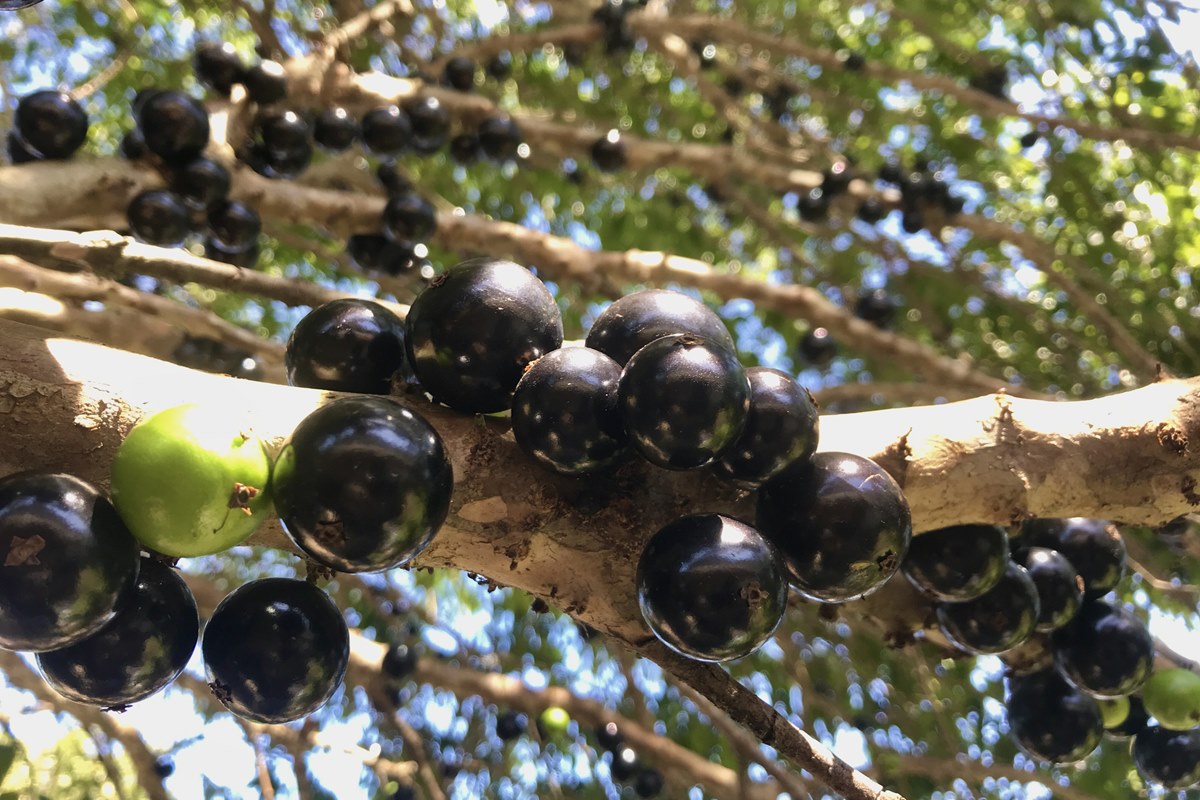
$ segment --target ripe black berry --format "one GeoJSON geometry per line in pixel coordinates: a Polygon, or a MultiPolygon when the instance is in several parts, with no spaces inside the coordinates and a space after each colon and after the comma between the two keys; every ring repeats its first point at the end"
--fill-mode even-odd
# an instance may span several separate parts
{"type": "Polygon", "coordinates": [[[586,337],[586,346],[607,354],[623,367],[636,351],[657,339],[668,335],[687,333],[734,352],[736,348],[728,329],[716,313],[699,301],[679,292],[653,289],[626,295],[614,302],[597,317],[586,337]]]}
{"type": "Polygon", "coordinates": [[[15,130],[10,130],[6,137],[7,152],[10,163],[16,165],[40,160],[37,153],[30,149],[18,135],[15,130]]]}
{"type": "Polygon", "coordinates": [[[407,175],[402,172],[394,162],[386,161],[379,164],[376,170],[376,177],[389,197],[414,192],[414,185],[407,175]]]}
{"type": "MultiPolygon", "coordinates": [[[[245,268],[253,268],[257,263],[260,253],[259,245],[255,242],[248,247],[239,249],[230,249],[215,239],[211,235],[205,238],[204,249],[205,257],[217,261],[245,268]]],[[[233,370],[216,370],[220,372],[228,372],[232,374],[233,370]]]]}
{"type": "Polygon", "coordinates": [[[621,373],[621,366],[604,354],[586,347],[571,347],[552,351],[531,364],[516,386],[512,401],[512,429],[517,445],[540,463],[561,474],[580,475],[599,472],[617,463],[629,450],[618,403],[618,384],[621,373]]]}
{"type": "Polygon", "coordinates": [[[911,538],[911,518],[907,501],[895,480],[874,462],[853,454],[825,452],[797,464],[763,484],[759,492],[757,519],[759,529],[781,549],[792,585],[804,596],[823,602],[841,602],[865,596],[882,586],[898,569],[908,550],[911,538]]]}
{"type": "Polygon", "coordinates": [[[1017,560],[1027,569],[1038,591],[1040,610],[1036,631],[1048,632],[1062,627],[1075,617],[1083,602],[1084,592],[1084,583],[1067,558],[1057,551],[1040,547],[1032,547],[1017,560]]]}
{"type": "Polygon", "coordinates": [[[312,559],[335,570],[346,572],[380,571],[404,564],[428,546],[447,515],[453,481],[451,467],[439,435],[422,417],[393,400],[384,397],[350,396],[323,405],[299,423],[282,450],[273,471],[276,510],[287,535],[312,559]]]}
{"type": "Polygon", "coordinates": [[[887,328],[893,321],[896,310],[895,300],[891,297],[885,289],[880,288],[861,292],[854,305],[854,315],[881,328],[887,328]]]}
{"type": "Polygon", "coordinates": [[[1029,756],[1052,763],[1067,763],[1083,759],[1099,745],[1102,734],[1102,722],[1100,710],[1095,700],[1075,690],[1053,669],[1014,679],[1006,704],[1009,726],[1017,744],[1029,756]]]}
{"type": "Polygon", "coordinates": [[[637,753],[632,748],[624,747],[612,753],[612,762],[610,770],[613,779],[622,782],[628,781],[636,775],[641,766],[637,753]]]}
{"type": "Polygon", "coordinates": [[[506,116],[487,118],[480,123],[477,133],[481,149],[490,159],[501,162],[514,159],[518,154],[518,149],[522,141],[522,134],[515,121],[506,116]]]}
{"type": "Polygon", "coordinates": [[[796,462],[810,458],[816,450],[819,433],[819,421],[817,409],[811,395],[788,374],[765,367],[753,367],[745,370],[750,386],[750,404],[745,424],[740,435],[713,466],[717,474],[748,488],[756,486],[780,473],[796,462]]]}
{"type": "Polygon", "coordinates": [[[136,128],[124,134],[119,147],[119,152],[122,158],[133,161],[143,158],[149,153],[148,149],[140,131],[136,128]]]}
{"type": "Polygon", "coordinates": [[[485,70],[490,78],[500,81],[505,80],[510,76],[512,69],[512,55],[507,51],[502,51],[491,58],[485,66],[485,70]]]}
{"type": "Polygon", "coordinates": [[[383,235],[357,234],[349,238],[346,249],[354,264],[365,272],[397,276],[414,268],[417,262],[413,244],[405,242],[394,242],[383,235]]]}
{"type": "Polygon", "coordinates": [[[879,180],[883,182],[895,185],[900,185],[903,180],[904,174],[902,167],[897,161],[889,161],[880,168],[878,175],[879,180]]]}
{"type": "Polygon", "coordinates": [[[857,218],[868,224],[877,224],[886,216],[886,212],[880,201],[874,198],[869,198],[860,205],[856,213],[857,218]]]}
{"type": "Polygon", "coordinates": [[[725,348],[690,334],[674,334],[657,339],[639,350],[628,360],[619,382],[619,400],[625,427],[634,448],[651,463],[669,469],[692,469],[705,466],[718,457],[733,443],[743,428],[749,407],[749,382],[735,354],[725,348]]]}
{"type": "Polygon", "coordinates": [[[848,71],[855,72],[861,71],[866,65],[866,59],[861,53],[855,52],[848,52],[842,60],[843,67],[848,71]]]}
{"type": "Polygon", "coordinates": [[[284,156],[289,155],[301,149],[309,142],[310,134],[307,122],[296,112],[284,109],[269,109],[258,114],[255,120],[255,132],[258,139],[265,147],[270,154],[284,156]]]}
{"type": "Polygon", "coordinates": [[[169,777],[174,773],[175,767],[173,760],[168,756],[163,756],[155,759],[154,771],[157,776],[162,779],[169,777]]]}
{"type": "Polygon", "coordinates": [[[209,226],[213,239],[223,248],[232,252],[243,252],[256,244],[261,231],[261,219],[254,209],[238,201],[226,201],[215,206],[209,210],[208,217],[209,226]]]}
{"type": "Polygon", "coordinates": [[[799,342],[799,352],[804,359],[815,366],[826,366],[832,362],[836,355],[838,347],[836,341],[825,327],[815,327],[806,332],[799,342]]]}
{"type": "Polygon", "coordinates": [[[476,69],[476,63],[467,57],[457,56],[448,60],[444,68],[443,77],[445,84],[459,91],[465,92],[470,91],[474,88],[476,69]]]}
{"type": "Polygon", "coordinates": [[[127,209],[127,218],[133,235],[146,243],[167,247],[175,247],[181,245],[190,231],[190,218],[187,208],[178,195],[166,190],[147,190],[134,197],[127,209]]]}
{"type": "Polygon", "coordinates": [[[147,94],[139,107],[135,104],[135,112],[142,135],[149,150],[168,162],[181,163],[189,161],[199,155],[208,144],[210,136],[210,127],[207,112],[199,101],[182,92],[170,90],[153,90],[147,94]]]}
{"type": "Polygon", "coordinates": [[[404,356],[404,322],[384,306],[369,300],[354,298],[344,298],[328,302],[310,311],[293,329],[286,346],[285,363],[289,385],[339,391],[374,394],[389,394],[393,374],[403,366],[404,356]]]}
{"type": "Polygon", "coordinates": [[[349,632],[340,611],[326,593],[307,581],[270,577],[241,585],[220,602],[203,630],[201,647],[208,679],[216,697],[229,710],[240,717],[269,724],[287,722],[305,716],[325,704],[343,680],[349,656],[349,632]]]}
{"type": "Polygon", "coordinates": [[[1158,726],[1149,726],[1134,737],[1132,747],[1132,755],[1135,767],[1142,778],[1170,790],[1186,789],[1200,783],[1200,727],[1185,731],[1174,731],[1158,726]]]}
{"type": "Polygon", "coordinates": [[[433,153],[442,147],[448,139],[450,127],[450,115],[446,108],[435,97],[422,97],[413,99],[405,103],[404,108],[409,117],[413,130],[412,145],[414,150],[421,153],[433,153]]]}
{"type": "Polygon", "coordinates": [[[408,679],[414,672],[419,662],[419,653],[417,648],[406,644],[394,644],[388,648],[381,662],[381,668],[384,674],[395,680],[408,679]]]}
{"type": "Polygon", "coordinates": [[[85,142],[89,125],[87,116],[81,105],[67,93],[53,90],[41,90],[24,96],[18,103],[14,118],[14,130],[27,150],[41,158],[50,159],[66,159],[77,151],[85,142]]]}
{"type": "Polygon", "coordinates": [[[287,96],[287,78],[286,73],[282,65],[272,60],[265,60],[246,70],[243,82],[249,97],[252,101],[260,105],[267,105],[279,102],[287,96]]]}
{"type": "Polygon", "coordinates": [[[593,12],[592,19],[602,25],[605,51],[610,54],[627,50],[634,42],[627,23],[627,16],[634,4],[625,0],[601,0],[599,7],[593,12]]]}
{"type": "Polygon", "coordinates": [[[199,623],[196,605],[190,591],[178,573],[156,560],[142,557],[136,583],[111,621],[91,636],[64,648],[38,654],[37,661],[45,681],[58,693],[76,702],[106,707],[130,704],[150,696],[171,683],[185,667],[195,648],[199,633],[199,623]]]}
{"type": "Polygon", "coordinates": [[[351,147],[358,137],[359,131],[358,121],[344,108],[340,107],[325,108],[317,117],[313,126],[313,138],[317,145],[331,152],[341,152],[351,147]]]}
{"type": "Polygon", "coordinates": [[[198,46],[193,57],[193,63],[197,79],[221,96],[229,96],[232,86],[244,79],[245,67],[234,46],[228,42],[208,42],[198,46]]]}
{"type": "Polygon", "coordinates": [[[1039,606],[1037,590],[1025,569],[1010,560],[1000,581],[983,594],[969,601],[938,603],[936,610],[939,626],[943,634],[961,649],[974,654],[998,654],[1017,646],[1032,635],[1038,618],[1039,606]]]}
{"type": "Polygon", "coordinates": [[[954,602],[971,600],[992,588],[1003,576],[1009,561],[1008,537],[1006,531],[998,526],[982,525],[960,525],[927,532],[915,537],[901,567],[905,575],[918,590],[936,600],[954,602]]]}
{"type": "Polygon", "coordinates": [[[224,166],[208,158],[200,156],[173,170],[170,179],[170,187],[188,207],[198,210],[204,210],[225,199],[229,193],[231,182],[230,174],[224,166]]]}
{"type": "Polygon", "coordinates": [[[1072,621],[1054,633],[1053,639],[1056,663],[1065,676],[1082,691],[1097,697],[1106,698],[1128,695],[1139,688],[1149,676],[1153,666],[1153,641],[1143,622],[1123,608],[1096,600],[1085,603],[1072,621]]]}
{"type": "Polygon", "coordinates": [[[432,204],[414,192],[391,195],[383,211],[383,232],[394,241],[424,241],[436,231],[437,221],[436,212],[432,204]]]}
{"type": "Polygon", "coordinates": [[[660,529],[647,544],[637,565],[637,596],[644,619],[656,636],[672,649],[684,655],[704,661],[723,661],[740,658],[754,652],[774,633],[786,608],[788,585],[778,550],[755,529],[734,519],[715,514],[685,516],[660,529]]]}
{"type": "Polygon", "coordinates": [[[635,792],[639,798],[652,798],[658,796],[664,786],[664,780],[662,774],[658,770],[651,767],[646,767],[638,773],[634,783],[635,792]]]}
{"type": "Polygon", "coordinates": [[[371,152],[381,156],[394,156],[403,151],[409,144],[412,138],[412,126],[407,114],[395,104],[371,109],[361,119],[360,135],[363,143],[371,152]]]}
{"type": "Polygon", "coordinates": [[[622,141],[620,133],[617,129],[612,129],[594,143],[591,149],[592,160],[597,169],[603,172],[613,172],[624,168],[627,162],[626,144],[622,141]]]}
{"type": "Polygon", "coordinates": [[[486,413],[509,409],[514,390],[528,364],[561,346],[563,333],[561,315],[550,292],[528,269],[502,259],[476,258],[459,263],[440,276],[413,301],[406,321],[409,362],[422,386],[439,402],[463,412],[486,413]]]}
{"type": "Polygon", "coordinates": [[[528,716],[515,711],[507,711],[496,715],[496,734],[502,741],[511,741],[521,736],[528,726],[528,716]]]}
{"type": "Polygon", "coordinates": [[[827,197],[833,198],[847,191],[852,177],[849,164],[844,161],[839,161],[824,170],[821,188],[827,197]]]}
{"type": "Polygon", "coordinates": [[[597,742],[604,750],[616,752],[622,745],[624,738],[620,731],[619,726],[614,722],[609,722],[597,729],[596,734],[597,742]]]}
{"type": "Polygon", "coordinates": [[[1067,558],[1083,580],[1087,596],[1093,598],[1101,596],[1115,587],[1124,574],[1126,551],[1124,542],[1118,529],[1106,520],[1083,518],[1031,520],[1024,524],[1021,536],[1023,546],[1040,546],[1059,551],[1067,558]]]}
{"type": "Polygon", "coordinates": [[[797,205],[797,209],[800,219],[811,222],[818,222],[827,219],[829,208],[829,197],[820,187],[801,193],[797,205]]]}
{"type": "Polygon", "coordinates": [[[916,234],[925,228],[925,222],[923,213],[919,210],[915,209],[906,209],[902,211],[901,224],[901,228],[907,233],[912,234],[916,234]]]}
{"type": "Polygon", "coordinates": [[[481,142],[477,134],[471,133],[461,133],[452,138],[449,143],[449,150],[451,158],[459,164],[467,165],[477,161],[482,152],[481,142]]]}
{"type": "Polygon", "coordinates": [[[42,651],[66,647],[96,632],[112,619],[137,578],[139,564],[138,545],[109,501],[89,484],[67,474],[23,472],[0,478],[0,551],[4,565],[4,580],[0,582],[0,649],[42,651]]]}

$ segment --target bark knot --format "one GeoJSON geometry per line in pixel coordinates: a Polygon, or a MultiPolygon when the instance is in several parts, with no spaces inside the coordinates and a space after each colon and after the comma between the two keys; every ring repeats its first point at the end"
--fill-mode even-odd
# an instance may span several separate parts
{"type": "Polygon", "coordinates": [[[1156,431],[1157,440],[1160,446],[1178,455],[1186,455],[1189,443],[1189,439],[1183,431],[1165,422],[1158,425],[1156,431]]]}

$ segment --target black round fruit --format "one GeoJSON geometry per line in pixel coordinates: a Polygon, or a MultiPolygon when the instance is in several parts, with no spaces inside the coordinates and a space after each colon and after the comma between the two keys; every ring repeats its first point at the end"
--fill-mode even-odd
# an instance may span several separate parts
{"type": "Polygon", "coordinates": [[[816,450],[819,436],[819,420],[817,408],[812,396],[789,375],[778,370],[764,367],[752,367],[744,370],[750,385],[749,410],[741,433],[714,465],[717,474],[747,488],[752,488],[779,474],[795,463],[810,458],[816,450]]]}
{"type": "Polygon", "coordinates": [[[613,780],[624,782],[634,777],[640,768],[641,764],[636,752],[631,747],[624,747],[612,753],[612,761],[610,769],[613,780]]]}
{"type": "Polygon", "coordinates": [[[916,234],[925,228],[925,222],[923,213],[917,209],[906,209],[902,212],[901,223],[902,229],[907,233],[912,234],[916,234]]]}
{"type": "Polygon", "coordinates": [[[256,135],[270,156],[284,158],[302,150],[309,144],[310,132],[307,122],[295,111],[283,109],[269,109],[258,114],[255,120],[256,135]]]}
{"type": "Polygon", "coordinates": [[[860,205],[856,213],[857,218],[866,223],[874,225],[881,221],[886,215],[886,211],[880,201],[874,198],[869,198],[860,205]]]}
{"type": "Polygon", "coordinates": [[[490,159],[503,162],[516,158],[522,141],[522,133],[514,120],[507,116],[488,117],[480,123],[477,133],[481,149],[490,159]]]}
{"type": "MultiPolygon", "coordinates": [[[[253,268],[257,263],[260,253],[260,249],[257,243],[252,244],[248,247],[237,249],[230,249],[209,235],[205,240],[204,247],[205,258],[245,268],[253,268]]],[[[223,372],[227,370],[218,370],[223,372]]]]}
{"type": "Polygon", "coordinates": [[[620,132],[616,129],[611,129],[603,136],[595,141],[591,149],[592,160],[597,169],[603,172],[612,172],[625,168],[627,161],[627,152],[625,144],[621,138],[620,132]]]}
{"type": "Polygon", "coordinates": [[[636,582],[639,606],[647,625],[664,644],[683,655],[703,661],[725,661],[743,657],[757,650],[774,632],[786,611],[788,586],[780,554],[774,546],[755,529],[736,520],[714,513],[685,516],[661,528],[648,542],[638,562],[636,582]]]}
{"type": "Polygon", "coordinates": [[[154,770],[155,774],[161,779],[169,777],[174,773],[175,767],[173,760],[168,756],[163,756],[155,759],[154,770]]]}
{"type": "Polygon", "coordinates": [[[682,470],[705,466],[723,454],[742,432],[749,409],[750,386],[744,370],[734,353],[722,346],[689,334],[674,334],[659,338],[637,351],[626,364],[619,381],[619,401],[626,431],[634,448],[648,461],[663,468],[682,470]]]}
{"type": "Polygon", "coordinates": [[[854,312],[856,316],[881,328],[886,328],[892,323],[896,310],[896,304],[894,300],[885,289],[880,288],[861,292],[855,303],[854,312]]]}
{"type": "Polygon", "coordinates": [[[512,401],[512,430],[517,444],[523,451],[548,468],[565,475],[584,475],[602,471],[618,463],[628,451],[628,441],[623,426],[618,401],[618,385],[621,374],[621,366],[604,354],[586,347],[570,347],[552,351],[532,363],[517,384],[512,401]]]}
{"type": "Polygon", "coordinates": [[[518,738],[528,729],[528,717],[524,714],[514,711],[507,711],[496,715],[496,734],[502,741],[511,741],[518,738]]]}
{"type": "Polygon", "coordinates": [[[286,344],[285,363],[288,382],[292,386],[371,394],[389,394],[393,374],[402,368],[405,356],[404,341],[404,322],[390,310],[376,302],[357,298],[343,298],[328,302],[310,311],[294,328],[286,344]]]}
{"type": "Polygon", "coordinates": [[[511,75],[512,67],[512,55],[507,51],[502,51],[491,58],[485,66],[485,70],[490,78],[501,81],[506,79],[511,75]]]}
{"type": "Polygon", "coordinates": [[[893,161],[889,161],[880,168],[878,175],[878,179],[883,182],[895,185],[900,185],[904,177],[904,173],[901,165],[897,162],[893,161]]]}
{"type": "Polygon", "coordinates": [[[36,152],[29,148],[17,134],[15,130],[10,130],[6,137],[6,147],[9,160],[11,164],[17,165],[41,160],[36,152]]]}
{"type": "Polygon", "coordinates": [[[1021,148],[1026,149],[1033,147],[1038,141],[1041,135],[1035,130],[1031,130],[1021,136],[1019,141],[1021,148]]]}
{"type": "Polygon", "coordinates": [[[838,346],[836,341],[827,329],[822,327],[812,328],[804,334],[799,343],[799,352],[804,359],[815,366],[823,367],[831,363],[837,354],[838,346]]]}
{"type": "Polygon", "coordinates": [[[247,69],[243,81],[249,98],[254,102],[260,105],[267,105],[280,102],[286,97],[288,87],[286,71],[282,65],[272,60],[263,60],[254,66],[247,69]]]}
{"type": "Polygon", "coordinates": [[[856,52],[848,52],[842,60],[843,67],[848,71],[855,72],[861,71],[866,65],[866,60],[863,54],[856,52]]]}
{"type": "Polygon", "coordinates": [[[561,346],[563,334],[561,314],[549,290],[528,269],[504,259],[477,258],[458,263],[433,281],[412,303],[406,321],[409,362],[422,386],[439,402],[463,412],[488,413],[510,408],[513,392],[527,365],[561,346]]]}
{"type": "Polygon", "coordinates": [[[198,210],[204,210],[225,199],[230,191],[231,179],[229,172],[224,166],[208,158],[200,156],[175,169],[171,174],[170,187],[188,207],[198,210]]]}
{"type": "Polygon", "coordinates": [[[801,219],[810,222],[819,222],[825,220],[828,216],[830,201],[829,195],[823,190],[819,188],[814,188],[801,194],[797,203],[797,211],[801,219]]]}
{"type": "Polygon", "coordinates": [[[276,511],[289,538],[316,562],[342,572],[379,571],[396,567],[412,559],[428,545],[446,518],[453,484],[451,467],[439,435],[422,417],[395,401],[385,397],[349,396],[321,406],[298,425],[285,444],[275,464],[272,478],[276,511]]]}
{"type": "Polygon", "coordinates": [[[621,748],[624,738],[616,722],[609,722],[597,729],[596,736],[598,744],[604,749],[608,751],[614,752],[621,748]]]}
{"type": "Polygon", "coordinates": [[[149,150],[167,162],[184,163],[198,156],[208,144],[210,136],[210,126],[206,110],[200,102],[188,95],[175,90],[155,90],[146,96],[140,107],[134,106],[139,128],[149,150]]]}
{"type": "Polygon", "coordinates": [[[1040,608],[1038,623],[1036,629],[1040,632],[1049,632],[1062,627],[1073,619],[1081,607],[1084,596],[1084,583],[1068,559],[1057,551],[1040,547],[1032,547],[1025,552],[1019,560],[1029,573],[1038,591],[1040,608]]]}
{"type": "Polygon", "coordinates": [[[474,133],[462,133],[453,137],[449,143],[449,152],[452,159],[459,164],[468,165],[478,160],[482,152],[482,146],[478,135],[474,133]]]}
{"type": "Polygon", "coordinates": [[[984,525],[959,525],[927,532],[915,537],[900,568],[912,584],[923,593],[939,601],[959,602],[976,598],[996,585],[1005,573],[1009,560],[1008,533],[1000,526],[984,525]]]}
{"type": "Polygon", "coordinates": [[[122,158],[133,161],[144,158],[149,152],[149,151],[139,129],[135,128],[125,133],[119,146],[119,152],[122,158]]]}
{"type": "Polygon", "coordinates": [[[852,177],[850,166],[846,161],[838,161],[830,167],[823,170],[821,188],[827,197],[832,198],[844,193],[848,190],[852,177]]]}
{"type": "Polygon", "coordinates": [[[27,149],[42,159],[65,159],[75,153],[86,141],[89,124],[87,116],[81,105],[67,93],[54,90],[41,90],[22,97],[17,106],[13,122],[15,132],[27,149]]]}
{"type": "Polygon", "coordinates": [[[1186,789],[1200,783],[1200,728],[1183,731],[1175,731],[1157,726],[1149,726],[1134,737],[1132,747],[1132,755],[1135,767],[1144,780],[1161,785],[1168,790],[1186,789]]]}
{"type": "Polygon", "coordinates": [[[325,109],[317,116],[313,126],[313,138],[317,145],[331,152],[343,152],[353,145],[359,134],[358,122],[346,109],[339,106],[325,109]]]}
{"type": "Polygon", "coordinates": [[[131,704],[154,694],[172,682],[185,667],[195,648],[199,632],[197,608],[191,592],[178,573],[156,560],[142,557],[136,583],[111,621],[91,636],[64,648],[38,654],[37,662],[45,680],[56,692],[76,702],[107,707],[131,704]]]}
{"type": "Polygon", "coordinates": [[[42,651],[66,647],[96,632],[111,620],[136,580],[139,566],[138,545],[109,501],[88,483],[66,474],[23,472],[0,478],[0,550],[4,565],[4,580],[0,582],[0,649],[42,651]]]}
{"type": "Polygon", "coordinates": [[[1085,518],[1031,520],[1025,523],[1021,534],[1022,544],[1026,546],[1040,546],[1059,551],[1069,560],[1084,582],[1086,595],[1090,598],[1102,596],[1118,584],[1125,571],[1126,547],[1117,527],[1106,520],[1085,518]]]}
{"type": "Polygon", "coordinates": [[[444,82],[450,87],[463,92],[471,91],[474,87],[476,71],[476,65],[474,61],[464,56],[455,56],[446,62],[443,73],[444,82]]]}
{"type": "Polygon", "coordinates": [[[419,653],[416,647],[405,644],[394,644],[389,647],[384,656],[381,663],[381,668],[384,674],[395,680],[408,679],[415,671],[419,662],[419,653]]]}
{"type": "Polygon", "coordinates": [[[870,460],[848,453],[825,452],[799,463],[763,484],[758,493],[757,520],[759,529],[781,549],[792,586],[808,598],[822,602],[841,602],[863,597],[879,588],[897,571],[909,548],[911,539],[911,513],[901,488],[889,474],[870,460]]]}
{"type": "Polygon", "coordinates": [[[197,79],[218,94],[228,97],[234,84],[242,82],[245,71],[245,66],[233,45],[228,42],[208,42],[198,46],[193,57],[193,63],[197,79]]]}
{"type": "Polygon", "coordinates": [[[261,220],[257,212],[247,205],[238,201],[227,201],[218,204],[209,210],[208,223],[213,239],[223,248],[232,252],[243,252],[256,244],[261,231],[261,220]]]}
{"type": "Polygon", "coordinates": [[[394,242],[382,235],[356,234],[349,238],[346,249],[355,265],[366,272],[397,276],[414,268],[417,263],[414,244],[409,242],[394,242]]]}
{"type": "Polygon", "coordinates": [[[647,767],[639,772],[636,777],[634,784],[635,793],[642,798],[652,798],[658,796],[664,786],[664,780],[662,774],[658,770],[651,767],[647,767]]]}
{"type": "Polygon", "coordinates": [[[371,109],[361,119],[360,134],[362,142],[371,152],[381,156],[395,156],[404,150],[409,144],[412,138],[412,125],[406,113],[397,105],[388,105],[371,109]]]}
{"type": "Polygon", "coordinates": [[[588,332],[585,342],[586,346],[607,354],[623,367],[640,348],[662,337],[675,334],[690,334],[735,353],[736,348],[728,329],[716,313],[699,301],[679,292],[651,289],[626,295],[615,301],[598,316],[588,332]]]}
{"type": "Polygon", "coordinates": [[[1097,697],[1110,698],[1131,694],[1144,683],[1152,671],[1154,654],[1153,641],[1144,623],[1126,609],[1097,600],[1085,603],[1073,620],[1053,634],[1056,663],[1065,676],[1082,691],[1097,697]]]}
{"type": "Polygon", "coordinates": [[[1099,745],[1103,733],[1101,712],[1096,700],[1075,690],[1053,669],[1014,679],[1006,704],[1009,727],[1018,746],[1031,757],[1052,763],[1068,763],[1083,759],[1099,745]]]}
{"type": "Polygon", "coordinates": [[[224,706],[239,717],[270,724],[287,722],[304,716],[325,704],[343,680],[349,657],[349,638],[347,626],[338,608],[324,591],[305,581],[281,578],[267,578],[243,584],[222,600],[203,629],[201,648],[210,687],[224,706]]]}
{"type": "Polygon", "coordinates": [[[413,130],[412,147],[420,153],[432,153],[442,147],[449,137],[450,123],[450,114],[436,97],[419,97],[406,102],[403,108],[409,117],[413,130]]]}
{"type": "Polygon", "coordinates": [[[186,206],[179,196],[170,191],[154,189],[144,191],[133,198],[127,208],[127,217],[130,228],[134,236],[147,243],[166,247],[176,247],[182,244],[190,232],[190,217],[186,206]]]}
{"type": "Polygon", "coordinates": [[[985,593],[971,600],[961,602],[939,603],[936,608],[937,620],[942,633],[954,644],[968,652],[976,654],[999,654],[1019,645],[1033,634],[1039,614],[1039,601],[1036,587],[1025,569],[1010,560],[999,583],[985,593]]]}
{"type": "Polygon", "coordinates": [[[436,212],[432,204],[414,192],[391,195],[385,207],[383,214],[383,232],[394,241],[422,241],[427,239],[435,232],[437,225],[436,212]]]}
{"type": "Polygon", "coordinates": [[[396,163],[392,161],[386,161],[379,164],[376,170],[376,177],[389,197],[405,194],[411,194],[414,190],[414,184],[406,174],[400,170],[396,163]]]}

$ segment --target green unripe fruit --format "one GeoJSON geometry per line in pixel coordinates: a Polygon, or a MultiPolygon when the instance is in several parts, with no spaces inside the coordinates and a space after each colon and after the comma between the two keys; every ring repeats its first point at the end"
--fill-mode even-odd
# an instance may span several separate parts
{"type": "Polygon", "coordinates": [[[1129,716],[1130,706],[1128,697],[1123,696],[1115,698],[1098,700],[1104,728],[1109,729],[1115,728],[1123,724],[1129,716]]]}
{"type": "Polygon", "coordinates": [[[268,493],[271,462],[261,442],[237,417],[226,409],[189,404],[166,409],[134,425],[121,445],[113,462],[112,499],[121,517],[135,537],[148,548],[172,557],[192,557],[220,552],[245,540],[268,515],[272,505],[268,493]]]}
{"type": "Polygon", "coordinates": [[[1200,726],[1200,675],[1183,668],[1174,668],[1153,673],[1143,688],[1142,696],[1146,710],[1165,728],[1175,730],[1187,730],[1200,726]]]}
{"type": "Polygon", "coordinates": [[[544,738],[558,738],[566,736],[571,720],[569,713],[562,707],[552,706],[545,709],[538,718],[538,726],[540,735],[544,738]]]}

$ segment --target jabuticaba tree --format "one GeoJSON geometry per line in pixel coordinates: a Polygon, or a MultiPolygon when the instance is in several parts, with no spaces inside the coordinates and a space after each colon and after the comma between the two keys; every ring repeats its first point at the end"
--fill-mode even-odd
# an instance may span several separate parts
{"type": "MultiPolygon", "coordinates": [[[[180,642],[193,634],[158,637],[115,582],[79,598],[60,580],[42,601],[18,579],[0,588],[0,671],[25,702],[2,713],[0,790],[117,784],[125,796],[201,796],[203,779],[252,796],[479,797],[579,796],[920,798],[939,791],[998,798],[1035,782],[1066,798],[1129,798],[1194,784],[1200,733],[1194,726],[1197,642],[1200,535],[1188,517],[1200,503],[1200,353],[1193,341],[1198,76],[1169,4],[1114,3],[1090,9],[830,4],[511,4],[402,2],[44,3],[0,13],[5,100],[0,122],[0,536],[7,571],[55,568],[91,543],[68,486],[135,530],[172,515],[127,510],[177,468],[179,485],[233,474],[213,453],[262,443],[277,473],[195,503],[239,533],[266,519],[240,547],[174,561],[199,609],[202,669],[184,669],[97,642],[180,642]],[[197,403],[232,431],[211,448],[170,428],[188,460],[153,461],[163,422],[141,428],[124,478],[112,469],[132,428],[156,411],[197,403]],[[127,722],[120,700],[145,708],[183,693],[197,709],[170,738],[127,722]],[[39,767],[19,720],[42,707],[66,713],[52,759],[39,767]],[[232,714],[246,739],[226,772],[200,757],[211,724],[232,714]],[[15,652],[64,635],[86,602],[88,635],[38,662],[56,665],[50,683],[15,652]],[[239,585],[253,636],[202,627],[239,585]],[[159,693],[95,687],[123,670],[155,675],[159,693]],[[340,720],[363,732],[349,749],[322,731],[340,720]],[[246,640],[295,642],[288,654],[266,654],[246,640]]],[[[171,530],[147,535],[170,552],[171,530]]]]}

